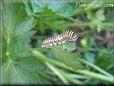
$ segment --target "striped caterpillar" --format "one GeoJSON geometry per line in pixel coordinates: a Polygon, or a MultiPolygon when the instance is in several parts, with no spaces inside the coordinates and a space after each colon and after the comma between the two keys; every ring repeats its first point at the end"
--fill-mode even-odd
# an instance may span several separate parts
{"type": "Polygon", "coordinates": [[[64,32],[59,35],[50,37],[44,40],[43,39],[42,46],[42,47],[46,47],[55,45],[65,43],[67,41],[74,41],[75,42],[77,40],[78,36],[72,31],[67,31],[65,32],[64,32]]]}

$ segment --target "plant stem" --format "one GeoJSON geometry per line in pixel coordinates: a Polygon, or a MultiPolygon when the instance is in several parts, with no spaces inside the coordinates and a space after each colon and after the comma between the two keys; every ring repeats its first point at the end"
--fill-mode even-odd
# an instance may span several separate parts
{"type": "Polygon", "coordinates": [[[112,78],[113,78],[112,75],[111,75],[102,69],[98,67],[97,66],[87,62],[87,61],[84,60],[80,58],[77,58],[78,60],[92,67],[98,71],[112,78]]]}
{"type": "Polygon", "coordinates": [[[80,81],[76,78],[74,78],[68,74],[63,71],[59,69],[58,69],[61,74],[67,79],[72,82],[76,84],[83,85],[84,85],[84,82],[80,81]]]}
{"type": "Polygon", "coordinates": [[[85,70],[87,71],[83,70],[77,70],[77,72],[88,76],[93,77],[97,79],[105,80],[106,81],[113,82],[113,77],[111,77],[107,78],[106,76],[96,73],[92,72],[85,70]]]}
{"type": "Polygon", "coordinates": [[[46,65],[58,76],[65,84],[69,84],[69,83],[63,76],[54,66],[47,62],[45,62],[46,65]]]}
{"type": "Polygon", "coordinates": [[[37,59],[42,61],[42,62],[46,61],[52,64],[63,68],[74,72],[77,73],[78,73],[88,76],[102,80],[112,83],[113,83],[113,78],[109,77],[96,73],[83,70],[76,70],[69,66],[67,66],[59,62],[48,58],[39,52],[35,50],[32,50],[32,53],[37,59]]]}

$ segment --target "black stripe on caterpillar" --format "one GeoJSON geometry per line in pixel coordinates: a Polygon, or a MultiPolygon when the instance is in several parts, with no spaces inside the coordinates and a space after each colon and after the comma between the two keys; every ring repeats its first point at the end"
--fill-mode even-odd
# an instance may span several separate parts
{"type": "Polygon", "coordinates": [[[46,47],[55,45],[65,43],[67,41],[74,41],[75,42],[77,40],[78,36],[72,31],[67,31],[65,32],[64,32],[59,35],[50,37],[44,40],[43,39],[42,46],[42,47],[46,47]]]}

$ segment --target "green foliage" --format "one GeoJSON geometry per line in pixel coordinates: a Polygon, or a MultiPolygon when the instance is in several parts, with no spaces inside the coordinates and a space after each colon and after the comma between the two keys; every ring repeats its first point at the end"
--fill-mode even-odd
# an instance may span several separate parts
{"type": "MultiPolygon", "coordinates": [[[[33,24],[33,19],[25,19],[22,21],[20,20],[24,18],[20,17],[18,19],[18,17],[19,14],[19,16],[21,15],[19,11],[19,13],[17,12],[18,14],[18,15],[16,13],[16,12],[20,6],[20,8],[22,8],[22,5],[13,4],[13,6],[7,3],[8,4],[4,4],[4,8],[5,8],[3,12],[3,19],[4,23],[3,23],[4,25],[2,31],[3,29],[3,42],[5,43],[2,43],[4,47],[3,50],[4,51],[6,51],[2,53],[7,56],[5,57],[8,58],[6,57],[10,58],[15,59],[16,56],[20,57],[20,56],[22,57],[27,56],[27,50],[30,49],[30,44],[29,46],[30,41],[30,37],[36,32],[34,31],[30,31],[31,28],[32,30],[33,24]],[[8,7],[8,10],[5,10],[7,9],[8,7]],[[19,7],[15,7],[16,6],[17,6],[19,7]],[[14,16],[12,15],[15,14],[14,16]],[[20,23],[18,22],[21,21],[20,23]],[[9,13],[6,13],[7,12],[9,13]]],[[[19,10],[21,11],[21,9],[19,10]]]]}
{"type": "Polygon", "coordinates": [[[46,28],[47,29],[51,28],[53,30],[62,30],[62,28],[65,29],[68,25],[63,21],[65,20],[61,21],[58,19],[62,16],[60,16],[56,14],[50,9],[49,9],[46,7],[43,12],[44,13],[39,14],[41,15],[39,16],[37,21],[39,26],[38,25],[39,28],[38,29],[43,32],[44,32],[46,28]],[[60,25],[60,27],[57,26],[60,25]],[[39,21],[40,21],[40,22],[39,23],[39,21]]]}
{"type": "MultiPolygon", "coordinates": [[[[3,19],[3,27],[2,31],[3,36],[2,41],[3,42],[2,45],[3,48],[2,53],[3,57],[2,55],[2,79],[1,83],[4,84],[17,84],[34,83],[42,83],[42,80],[40,80],[40,78],[37,73],[38,72],[42,71],[40,70],[45,70],[45,66],[40,62],[37,61],[33,58],[31,56],[28,52],[28,51],[31,47],[30,44],[30,40],[31,36],[36,32],[31,30],[35,25],[34,23],[34,19],[30,18],[24,18],[25,13],[24,12],[23,7],[21,3],[10,3],[4,2],[3,19]],[[42,65],[39,67],[37,66],[42,65]]],[[[44,80],[43,82],[44,82],[48,83],[49,82],[44,80]]]]}
{"type": "Polygon", "coordinates": [[[97,27],[100,28],[99,24],[100,26],[101,24],[99,23],[103,23],[101,22],[105,20],[105,17],[103,13],[104,13],[102,9],[100,10],[98,10],[95,14],[95,15],[92,13],[90,12],[92,11],[88,12],[88,19],[89,19],[94,23],[98,25],[97,27]]]}
{"type": "Polygon", "coordinates": [[[63,44],[61,47],[61,45],[55,46],[51,48],[55,55],[58,60],[59,60],[64,64],[74,68],[75,69],[84,69],[84,65],[76,58],[81,58],[80,54],[78,53],[71,53],[71,51],[75,50],[75,43],[67,43],[63,44]],[[64,55],[63,56],[63,54],[64,54],[64,55]]]}
{"type": "Polygon", "coordinates": [[[65,2],[60,0],[56,1],[57,0],[52,0],[51,3],[46,2],[46,0],[42,1],[41,1],[33,0],[35,1],[31,1],[32,5],[33,12],[38,13],[46,12],[44,11],[46,7],[47,7],[58,15],[64,16],[67,17],[71,16],[75,13],[75,9],[76,9],[75,3],[68,3],[68,1],[65,2]]]}
{"type": "MultiPolygon", "coordinates": [[[[111,28],[109,29],[108,30],[111,30],[112,25],[111,27],[112,23],[103,23],[103,21],[105,21],[104,11],[105,10],[102,9],[98,10],[95,14],[91,12],[93,11],[88,11],[87,14],[88,19],[92,21],[90,22],[96,24],[97,29],[98,28],[99,29],[107,30],[108,29],[106,28],[111,28]]],[[[92,28],[96,27],[94,26],[93,25],[89,26],[92,28]]]]}
{"type": "Polygon", "coordinates": [[[68,23],[63,20],[62,22],[61,19],[66,19],[64,18],[69,17],[73,15],[74,15],[76,7],[74,3],[68,3],[66,0],[66,3],[63,2],[59,0],[59,1],[52,0],[52,2],[50,3],[46,2],[48,3],[45,2],[45,4],[43,1],[39,1],[35,0],[30,2],[33,4],[31,4],[33,13],[33,17],[34,16],[38,18],[38,22],[37,20],[39,26],[38,26],[40,31],[44,32],[45,29],[47,29],[51,28],[53,30],[62,30],[62,31],[69,26],[68,23]],[[59,28],[58,26],[59,24],[59,28]]]}
{"type": "Polygon", "coordinates": [[[92,63],[96,62],[95,61],[95,55],[88,50],[91,50],[93,45],[95,44],[95,40],[91,38],[92,39],[82,39],[81,41],[81,45],[84,52],[86,53],[84,57],[85,57],[86,60],[92,63]]]}
{"type": "MultiPolygon", "coordinates": [[[[98,1],[102,2],[102,0],[96,0],[94,1],[90,0],[84,1],[82,0],[79,2],[84,3],[89,3],[90,5],[89,7],[82,8],[78,5],[75,4],[77,3],[70,3],[68,0],[64,2],[60,0],[56,1],[57,0],[51,0],[53,1],[49,3],[45,1],[47,0],[42,1],[34,0],[30,0],[30,2],[27,1],[29,0],[25,0],[19,3],[15,3],[16,0],[3,0],[2,19],[3,20],[2,31],[1,30],[2,35],[0,39],[2,46],[2,59],[0,56],[2,60],[1,69],[1,84],[76,84],[83,85],[87,83],[92,84],[90,83],[99,84],[102,80],[103,84],[108,84],[113,83],[113,78],[111,74],[113,74],[113,49],[108,47],[97,46],[97,48],[91,48],[95,45],[97,45],[96,41],[94,37],[84,37],[86,35],[90,36],[89,35],[90,33],[94,33],[98,29],[106,31],[111,31],[112,23],[112,21],[107,21],[108,15],[105,14],[105,11],[108,9],[97,7],[92,8],[91,6],[93,3],[98,3],[98,1]],[[81,43],[79,41],[75,41],[82,45],[80,47],[84,53],[85,54],[81,56],[78,51],[74,52],[71,52],[76,49],[77,49],[77,45],[73,42],[67,42],[64,44],[46,48],[41,48],[41,43],[43,39],[51,33],[53,34],[57,34],[64,31],[73,26],[75,31],[76,30],[78,35],[83,37],[85,38],[84,39],[80,39],[81,43]],[[84,68],[87,66],[91,69],[89,70],[84,68]],[[82,30],[79,34],[77,29],[82,30]],[[48,30],[52,31],[49,33],[47,33],[47,29],[48,30]],[[32,48],[33,44],[35,45],[35,48],[32,48]],[[87,31],[85,27],[85,26],[87,26],[87,31]],[[36,42],[33,41],[35,38],[36,42]],[[44,34],[41,33],[44,32],[44,34]],[[83,18],[84,15],[84,20],[83,18]],[[76,27],[78,26],[79,28],[76,27]]],[[[1,45],[0,46],[1,49],[1,45]]]]}
{"type": "Polygon", "coordinates": [[[77,58],[81,58],[82,57],[78,54],[80,53],[74,53],[76,54],[68,52],[67,50],[61,51],[59,50],[61,49],[53,49],[54,52],[57,58],[58,59],[64,64],[69,66],[75,69],[84,69],[84,65],[78,60],[77,59],[77,58]],[[63,56],[63,54],[64,54],[64,55],[63,56]]]}
{"type": "Polygon", "coordinates": [[[27,83],[32,84],[32,83],[37,84],[37,83],[40,84],[44,82],[47,83],[49,82],[47,81],[44,79],[43,79],[44,81],[39,80],[43,78],[42,77],[38,77],[40,76],[36,73],[39,72],[42,70],[45,70],[43,65],[34,59],[27,57],[25,61],[25,58],[21,60],[16,61],[9,59],[7,62],[3,63],[2,68],[2,79],[1,83],[4,84],[29,84],[27,83]],[[39,66],[41,67],[38,67],[39,66]]]}
{"type": "Polygon", "coordinates": [[[101,47],[97,49],[97,51],[98,53],[96,57],[97,57],[96,60],[96,64],[100,66],[102,68],[108,71],[108,70],[112,69],[112,71],[110,71],[113,75],[113,58],[114,60],[113,53],[113,49],[111,48],[107,48],[107,49],[103,47],[101,47]],[[107,62],[107,60],[108,60],[108,61],[107,62]]]}

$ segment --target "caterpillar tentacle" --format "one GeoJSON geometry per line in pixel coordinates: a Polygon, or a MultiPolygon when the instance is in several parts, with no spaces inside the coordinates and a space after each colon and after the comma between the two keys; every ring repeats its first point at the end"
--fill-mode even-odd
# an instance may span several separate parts
{"type": "Polygon", "coordinates": [[[46,47],[55,45],[65,43],[67,41],[76,41],[78,37],[73,31],[67,31],[65,32],[64,32],[59,35],[50,37],[44,40],[43,39],[42,46],[42,47],[46,47]]]}

